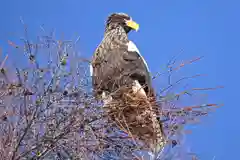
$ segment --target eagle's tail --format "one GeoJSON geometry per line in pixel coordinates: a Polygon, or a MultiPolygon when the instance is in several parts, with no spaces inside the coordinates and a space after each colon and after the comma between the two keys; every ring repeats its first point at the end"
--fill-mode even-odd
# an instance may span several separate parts
{"type": "Polygon", "coordinates": [[[135,80],[133,85],[132,87],[133,93],[138,95],[138,97],[145,98],[148,104],[150,117],[151,117],[153,132],[152,142],[150,142],[149,146],[152,152],[157,153],[159,153],[164,146],[165,144],[165,137],[164,135],[162,126],[158,119],[157,120],[156,110],[158,110],[158,107],[154,107],[152,106],[156,103],[150,103],[146,93],[145,92],[143,88],[137,80],[135,80]]]}

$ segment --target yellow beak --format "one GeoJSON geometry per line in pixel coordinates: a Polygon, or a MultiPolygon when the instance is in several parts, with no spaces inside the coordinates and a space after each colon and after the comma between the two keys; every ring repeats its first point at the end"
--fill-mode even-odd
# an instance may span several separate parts
{"type": "Polygon", "coordinates": [[[130,20],[128,21],[126,21],[126,25],[131,28],[137,31],[138,31],[139,27],[139,24],[134,21],[130,20]]]}

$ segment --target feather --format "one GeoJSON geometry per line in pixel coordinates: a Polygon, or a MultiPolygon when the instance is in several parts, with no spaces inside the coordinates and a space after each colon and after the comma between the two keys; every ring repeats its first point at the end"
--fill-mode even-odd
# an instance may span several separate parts
{"type": "Polygon", "coordinates": [[[91,78],[93,75],[93,68],[91,64],[89,65],[90,73],[91,78]]]}
{"type": "Polygon", "coordinates": [[[135,80],[132,87],[133,92],[143,98],[147,98],[146,92],[145,92],[143,88],[137,80],[135,80]]]}
{"type": "Polygon", "coordinates": [[[140,53],[138,49],[135,44],[131,41],[129,41],[127,45],[128,47],[128,51],[133,52],[137,52],[143,61],[149,73],[149,69],[147,64],[145,60],[141,54],[140,53]]]}

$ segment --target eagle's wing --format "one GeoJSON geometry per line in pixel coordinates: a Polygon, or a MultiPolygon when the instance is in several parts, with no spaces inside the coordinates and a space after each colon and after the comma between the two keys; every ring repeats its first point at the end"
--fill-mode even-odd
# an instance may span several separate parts
{"type": "Polygon", "coordinates": [[[125,85],[129,85],[136,84],[136,86],[142,86],[144,90],[147,94],[152,90],[151,83],[151,79],[148,67],[146,62],[142,56],[133,42],[129,41],[125,46],[105,51],[105,54],[100,56],[96,56],[91,67],[90,65],[90,70],[92,78],[93,84],[94,92],[101,95],[103,91],[109,93],[116,91],[120,87],[125,85]]]}
{"type": "Polygon", "coordinates": [[[140,57],[144,64],[148,72],[149,72],[149,69],[147,64],[145,60],[140,53],[140,52],[136,46],[132,41],[129,41],[127,45],[128,47],[128,51],[129,53],[133,53],[136,54],[137,53],[139,57],[140,57]]]}
{"type": "Polygon", "coordinates": [[[134,84],[133,89],[135,93],[137,91],[146,96],[146,93],[151,95],[153,94],[153,90],[151,85],[151,77],[149,69],[147,64],[144,58],[140,53],[138,49],[135,44],[131,41],[129,41],[127,45],[128,46],[128,50],[127,54],[124,54],[123,59],[126,61],[130,61],[133,65],[134,63],[137,65],[136,70],[133,71],[133,75],[131,76],[134,80],[134,84]]]}

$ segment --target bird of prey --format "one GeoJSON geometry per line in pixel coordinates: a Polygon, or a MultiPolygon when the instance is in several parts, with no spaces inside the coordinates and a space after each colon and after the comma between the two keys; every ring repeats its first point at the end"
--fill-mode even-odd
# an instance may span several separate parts
{"type": "Polygon", "coordinates": [[[152,87],[150,73],[146,62],[140,53],[138,49],[134,43],[128,39],[128,33],[133,30],[137,31],[139,29],[139,25],[134,21],[133,21],[131,17],[124,13],[112,13],[108,18],[106,22],[104,37],[102,41],[95,51],[90,68],[90,73],[92,77],[93,87],[94,92],[96,97],[99,97],[103,99],[108,97],[108,100],[112,98],[109,94],[114,92],[123,86],[131,86],[134,92],[138,93],[142,97],[152,96],[154,92],[152,87]]]}
{"type": "MultiPolygon", "coordinates": [[[[139,29],[139,25],[128,15],[124,13],[112,13],[107,19],[105,29],[104,37],[102,41],[94,53],[92,61],[90,65],[90,73],[92,77],[93,89],[94,93],[96,97],[102,99],[105,105],[114,100],[114,93],[121,88],[126,86],[131,89],[135,95],[147,100],[148,102],[148,98],[152,98],[155,99],[154,91],[152,85],[150,72],[147,64],[143,57],[134,43],[128,39],[128,33],[133,30],[137,31],[139,29]]],[[[151,105],[149,108],[144,108],[144,113],[148,113],[151,120],[147,125],[147,126],[151,125],[153,129],[151,131],[151,135],[157,135],[151,137],[155,141],[154,137],[158,137],[157,144],[161,144],[161,146],[157,148],[162,148],[162,142],[164,142],[161,125],[157,120],[155,111],[151,105]],[[155,133],[156,130],[159,133],[155,133]]],[[[136,118],[138,116],[137,111],[132,113],[132,116],[136,118]]],[[[145,142],[153,144],[149,138],[145,138],[145,142]]],[[[143,132],[147,131],[142,127],[143,132]]],[[[147,121],[146,117],[143,121],[147,121]]],[[[137,132],[137,129],[132,130],[137,132]]],[[[127,121],[131,121],[128,118],[127,121]]],[[[136,127],[135,125],[130,127],[136,127]]],[[[153,146],[149,148],[155,148],[153,146]]]]}

